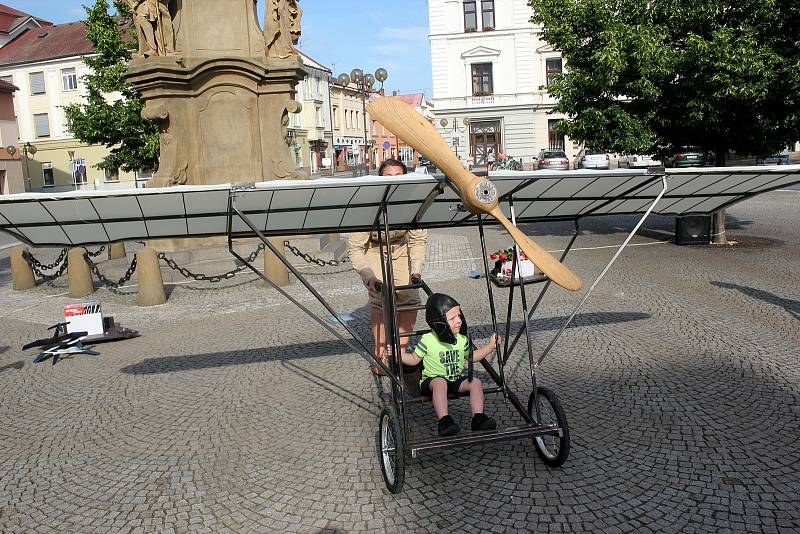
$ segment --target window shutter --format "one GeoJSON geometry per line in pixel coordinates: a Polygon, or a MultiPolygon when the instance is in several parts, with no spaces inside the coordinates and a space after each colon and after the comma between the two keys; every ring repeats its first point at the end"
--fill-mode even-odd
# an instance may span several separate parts
{"type": "Polygon", "coordinates": [[[37,138],[50,136],[49,123],[49,119],[48,114],[44,113],[45,114],[34,114],[34,123],[35,135],[37,138]]]}
{"type": "Polygon", "coordinates": [[[13,84],[13,76],[9,76],[0,76],[0,80],[1,80],[10,84],[13,84]]]}
{"type": "Polygon", "coordinates": [[[35,72],[30,74],[31,94],[36,95],[45,93],[45,81],[43,72],[35,72]]]}

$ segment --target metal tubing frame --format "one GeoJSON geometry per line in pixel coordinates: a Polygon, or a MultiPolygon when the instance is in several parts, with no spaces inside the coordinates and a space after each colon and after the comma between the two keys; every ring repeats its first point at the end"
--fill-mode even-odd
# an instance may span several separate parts
{"type": "Polygon", "coordinates": [[[666,192],[668,188],[667,179],[666,175],[662,173],[661,177],[662,183],[662,189],[648,209],[621,245],[617,251],[584,295],[573,311],[564,323],[536,362],[537,368],[552,349],[557,341],[583,306],[595,288],[604,277],[639,229],[666,192]]]}
{"type": "Polygon", "coordinates": [[[333,335],[346,344],[355,352],[359,354],[369,362],[381,368],[395,384],[400,385],[396,377],[391,374],[388,369],[364,343],[362,339],[347,324],[330,304],[265,236],[251,220],[241,211],[236,207],[235,193],[233,189],[229,194],[228,206],[229,210],[227,223],[229,252],[263,280],[333,335]],[[357,343],[360,347],[356,346],[332,327],[283,289],[273,282],[247,260],[233,249],[232,220],[235,213],[256,235],[262,242],[312,294],[320,304],[322,304],[357,343]]]}

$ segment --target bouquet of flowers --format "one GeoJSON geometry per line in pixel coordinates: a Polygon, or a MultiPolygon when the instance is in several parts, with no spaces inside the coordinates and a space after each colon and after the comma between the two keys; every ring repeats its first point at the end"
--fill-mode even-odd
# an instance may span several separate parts
{"type": "Polygon", "coordinates": [[[513,264],[515,257],[517,260],[517,276],[520,278],[527,278],[535,275],[535,268],[533,264],[521,250],[518,257],[514,246],[509,248],[498,250],[489,255],[490,259],[495,261],[495,265],[491,273],[500,278],[506,278],[510,279],[512,275],[513,264]]]}

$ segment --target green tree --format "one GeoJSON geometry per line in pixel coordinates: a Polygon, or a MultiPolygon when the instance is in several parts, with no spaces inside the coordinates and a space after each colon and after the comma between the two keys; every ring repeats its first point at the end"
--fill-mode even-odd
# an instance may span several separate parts
{"type": "MultiPolygon", "coordinates": [[[[747,156],[772,154],[800,138],[800,3],[793,0],[529,0],[534,12],[532,22],[542,25],[542,38],[562,53],[567,70],[556,78],[547,90],[559,99],[554,111],[565,113],[571,118],[559,123],[559,131],[581,142],[610,151],[652,154],[663,159],[677,153],[683,145],[701,146],[714,152],[717,165],[724,166],[729,149],[747,156]]],[[[718,218],[717,235],[724,226],[724,211],[718,218]]]]}
{"type": "Polygon", "coordinates": [[[84,103],[66,106],[65,111],[70,130],[80,141],[90,144],[103,144],[111,151],[96,167],[102,169],[121,169],[125,171],[134,171],[140,169],[156,169],[158,160],[159,148],[158,128],[156,124],[141,117],[143,103],[135,89],[124,78],[128,62],[136,48],[136,39],[131,37],[132,20],[129,6],[123,0],[112,0],[118,16],[110,16],[108,0],[96,0],[93,6],[84,8],[87,13],[86,26],[88,40],[92,43],[97,54],[83,58],[85,63],[93,72],[83,77],[88,92],[84,103]]]}

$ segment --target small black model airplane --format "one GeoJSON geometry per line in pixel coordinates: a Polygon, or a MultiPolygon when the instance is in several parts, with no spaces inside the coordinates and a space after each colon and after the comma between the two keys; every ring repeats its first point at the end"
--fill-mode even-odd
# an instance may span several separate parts
{"type": "Polygon", "coordinates": [[[67,322],[62,323],[58,323],[48,328],[48,330],[55,330],[51,337],[43,338],[30,342],[23,346],[23,351],[35,347],[45,347],[33,358],[33,363],[40,363],[52,357],[52,364],[55,365],[62,356],[69,354],[76,354],[80,353],[95,356],[97,356],[101,354],[84,346],[81,340],[87,336],[89,332],[74,332],[70,333],[66,332],[67,322]]]}

